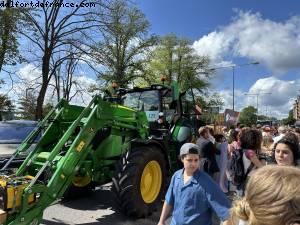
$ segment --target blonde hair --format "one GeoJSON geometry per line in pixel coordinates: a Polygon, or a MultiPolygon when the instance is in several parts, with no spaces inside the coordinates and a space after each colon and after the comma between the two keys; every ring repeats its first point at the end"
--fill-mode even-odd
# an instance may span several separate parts
{"type": "Polygon", "coordinates": [[[209,128],[205,126],[203,126],[199,128],[198,133],[201,135],[199,136],[204,136],[204,134],[209,132],[209,128]]]}
{"type": "Polygon", "coordinates": [[[289,225],[300,221],[300,169],[293,167],[270,165],[271,166],[266,166],[259,169],[250,177],[246,187],[245,197],[239,200],[236,200],[233,204],[233,208],[231,209],[232,219],[241,219],[248,222],[248,225],[289,225]]]}

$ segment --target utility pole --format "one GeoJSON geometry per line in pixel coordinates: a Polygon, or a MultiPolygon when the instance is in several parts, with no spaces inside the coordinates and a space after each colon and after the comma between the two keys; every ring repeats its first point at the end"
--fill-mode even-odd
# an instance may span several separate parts
{"type": "Polygon", "coordinates": [[[234,112],[235,108],[235,69],[236,67],[240,67],[252,65],[256,65],[260,63],[256,61],[257,62],[252,62],[244,64],[234,64],[226,66],[217,67],[213,68],[211,68],[208,70],[214,71],[218,69],[222,69],[231,68],[232,70],[232,109],[234,112]]]}
{"type": "Polygon", "coordinates": [[[256,103],[257,117],[256,122],[258,119],[258,111],[259,113],[258,108],[258,97],[261,95],[269,95],[273,93],[264,93],[258,92],[260,93],[246,93],[243,95],[252,96],[256,96],[256,103]]]}

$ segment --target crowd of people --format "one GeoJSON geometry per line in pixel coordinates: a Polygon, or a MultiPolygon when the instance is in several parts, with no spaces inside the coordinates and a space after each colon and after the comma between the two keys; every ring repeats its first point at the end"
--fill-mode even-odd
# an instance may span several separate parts
{"type": "Polygon", "coordinates": [[[214,130],[206,126],[199,129],[199,137],[196,143],[185,143],[180,150],[180,159],[185,167],[173,175],[166,197],[158,225],[164,225],[167,218],[172,213],[171,225],[212,225],[213,212],[217,215],[224,225],[300,225],[300,129],[290,129],[284,126],[277,127],[265,126],[258,126],[246,127],[240,124],[236,127],[223,128],[221,132],[214,134],[214,130]],[[229,196],[235,196],[232,205],[229,200],[232,200],[229,196]]]}

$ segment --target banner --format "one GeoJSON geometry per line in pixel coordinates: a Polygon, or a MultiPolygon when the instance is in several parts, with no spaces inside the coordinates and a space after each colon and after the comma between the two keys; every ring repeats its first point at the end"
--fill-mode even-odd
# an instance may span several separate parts
{"type": "Polygon", "coordinates": [[[234,127],[237,123],[239,118],[239,112],[234,111],[230,109],[225,109],[224,116],[225,121],[224,121],[226,126],[230,126],[234,125],[234,127]]]}

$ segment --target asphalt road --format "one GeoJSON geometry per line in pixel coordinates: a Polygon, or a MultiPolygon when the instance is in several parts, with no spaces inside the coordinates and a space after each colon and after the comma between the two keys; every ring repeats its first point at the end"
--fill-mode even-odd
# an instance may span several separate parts
{"type": "Polygon", "coordinates": [[[110,190],[110,185],[104,185],[94,192],[87,196],[79,199],[67,201],[68,200],[62,200],[51,206],[46,209],[44,213],[42,224],[47,225],[66,225],[64,224],[73,225],[139,225],[152,225],[157,224],[160,214],[160,209],[151,216],[149,218],[136,220],[130,219],[117,212],[116,207],[113,200],[113,196],[110,190]]]}
{"type": "MultiPolygon", "coordinates": [[[[42,224],[45,225],[152,225],[157,224],[160,215],[161,209],[160,208],[148,218],[135,220],[129,218],[121,214],[116,210],[116,206],[113,200],[113,195],[110,189],[112,184],[108,184],[102,186],[98,188],[88,196],[79,199],[69,200],[61,200],[47,208],[44,213],[42,224]]],[[[12,153],[12,152],[6,149],[0,149],[0,158],[12,153]]]]}
{"type": "MultiPolygon", "coordinates": [[[[79,199],[67,201],[66,200],[62,200],[51,206],[46,209],[44,213],[42,224],[45,225],[156,225],[158,221],[161,211],[161,207],[148,218],[135,220],[127,217],[121,214],[116,210],[116,206],[113,200],[113,195],[110,189],[110,185],[104,185],[94,192],[93,192],[88,196],[79,199]]],[[[220,225],[220,222],[215,218],[213,225],[220,225]]],[[[171,219],[169,219],[165,225],[169,225],[171,219]]]]}
{"type": "MultiPolygon", "coordinates": [[[[88,196],[83,197],[79,199],[69,200],[60,200],[54,204],[48,207],[44,212],[43,220],[41,224],[44,225],[156,225],[159,219],[161,211],[161,207],[149,217],[144,219],[136,219],[138,220],[131,219],[121,214],[116,210],[117,208],[113,199],[113,195],[110,189],[112,184],[108,184],[102,186],[98,188],[88,196]]],[[[220,223],[215,220],[214,225],[219,225],[220,223]]],[[[0,152],[0,157],[2,157],[5,152],[0,152]]],[[[169,219],[165,225],[169,225],[170,221],[169,219]]]]}

